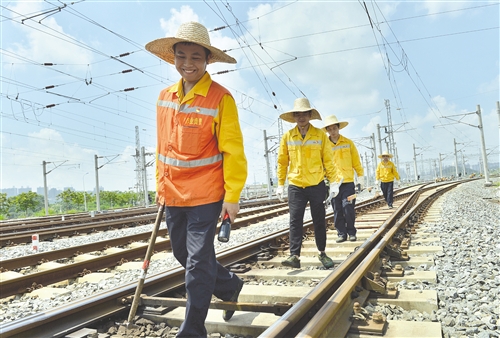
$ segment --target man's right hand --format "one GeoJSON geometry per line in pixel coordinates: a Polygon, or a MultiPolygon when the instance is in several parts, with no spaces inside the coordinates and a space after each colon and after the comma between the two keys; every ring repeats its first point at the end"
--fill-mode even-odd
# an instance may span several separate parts
{"type": "Polygon", "coordinates": [[[284,187],[283,185],[279,185],[276,190],[276,195],[281,202],[284,202],[284,187]]]}

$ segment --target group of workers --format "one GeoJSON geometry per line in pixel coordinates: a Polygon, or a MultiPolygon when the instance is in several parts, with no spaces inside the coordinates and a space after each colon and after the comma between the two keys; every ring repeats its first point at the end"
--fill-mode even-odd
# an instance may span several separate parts
{"type": "MultiPolygon", "coordinates": [[[[212,80],[206,69],[207,65],[215,62],[236,63],[235,59],[211,44],[207,29],[197,21],[181,24],[175,37],[160,38],[147,44],[146,50],[173,65],[182,77],[178,82],[161,91],[156,104],[157,120],[156,205],[165,207],[166,221],[174,256],[185,269],[185,287],[187,295],[185,318],[176,337],[207,337],[205,322],[212,295],[224,301],[237,302],[244,283],[238,276],[224,267],[215,258],[214,239],[218,221],[227,214],[233,222],[239,210],[239,199],[247,177],[247,164],[235,100],[228,90],[212,80]]],[[[285,180],[288,180],[288,202],[290,210],[290,256],[281,264],[300,269],[300,254],[304,212],[309,202],[319,259],[325,268],[333,268],[333,261],[325,254],[326,244],[325,204],[332,203],[339,242],[356,240],[355,217],[355,195],[354,172],[361,183],[364,174],[358,152],[353,142],[338,132],[349,123],[337,120],[335,115],[326,117],[324,129],[320,129],[310,124],[310,120],[321,119],[319,112],[311,107],[308,98],[295,99],[293,110],[282,114],[279,118],[297,125],[284,134],[280,142],[277,173],[278,179],[277,197],[283,200],[285,180]],[[329,186],[325,182],[325,175],[329,186]]],[[[377,169],[377,176],[388,205],[392,208],[392,181],[399,178],[395,167],[389,160],[390,154],[382,154],[383,160],[377,169]]],[[[223,310],[223,319],[227,321],[232,318],[234,311],[223,310]]]]}

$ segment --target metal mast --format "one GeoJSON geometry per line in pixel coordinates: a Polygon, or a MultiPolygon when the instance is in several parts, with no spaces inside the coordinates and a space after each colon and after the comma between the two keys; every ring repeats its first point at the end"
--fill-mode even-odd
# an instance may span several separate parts
{"type": "MultiPolygon", "coordinates": [[[[143,156],[141,156],[141,151],[139,131],[139,127],[135,126],[136,149],[135,157],[136,165],[136,190],[137,196],[143,196],[144,194],[144,182],[143,169],[144,167],[143,156]]],[[[140,197],[137,201],[141,201],[140,197]]]]}

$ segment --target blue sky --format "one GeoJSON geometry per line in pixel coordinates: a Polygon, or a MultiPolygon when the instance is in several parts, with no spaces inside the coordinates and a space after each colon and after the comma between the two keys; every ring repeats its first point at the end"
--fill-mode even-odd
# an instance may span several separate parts
{"type": "MultiPolygon", "coordinates": [[[[357,142],[360,153],[372,160],[368,137],[377,133],[377,125],[388,126],[387,99],[390,104],[390,113],[401,171],[413,170],[413,144],[416,148],[419,169],[429,170],[440,155],[444,166],[454,165],[454,138],[467,164],[477,165],[480,154],[480,138],[476,106],[481,105],[485,139],[490,162],[499,162],[499,114],[496,105],[499,98],[499,1],[240,1],[236,2],[204,1],[83,1],[74,3],[49,1],[1,1],[1,155],[0,188],[43,187],[42,161],[47,161],[47,183],[49,188],[92,189],[95,185],[95,155],[99,155],[99,184],[107,190],[127,190],[136,184],[135,159],[136,125],[139,131],[140,143],[148,153],[155,153],[155,102],[161,89],[177,81],[179,76],[174,67],[145,51],[144,45],[151,40],[175,34],[180,22],[199,21],[209,29],[212,44],[236,58],[237,65],[213,64],[207,68],[213,79],[230,89],[237,103],[249,166],[248,183],[266,182],[264,130],[268,137],[268,148],[275,149],[278,142],[278,116],[290,109],[297,97],[307,97],[323,117],[333,114],[350,123],[341,133],[357,142]]],[[[148,187],[154,188],[154,165],[148,168],[148,187]]],[[[294,126],[285,122],[281,125],[285,131],[294,126]]],[[[155,156],[148,155],[145,162],[152,163],[155,156]]],[[[321,127],[321,121],[314,121],[314,125],[321,127]]]]}

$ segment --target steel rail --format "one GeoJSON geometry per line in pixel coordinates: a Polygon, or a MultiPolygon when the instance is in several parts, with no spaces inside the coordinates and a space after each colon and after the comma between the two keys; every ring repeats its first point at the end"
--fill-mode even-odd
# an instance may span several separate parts
{"type": "Polygon", "coordinates": [[[423,210],[427,210],[434,200],[445,192],[455,187],[456,183],[443,189],[436,189],[433,194],[420,201],[416,201],[423,193],[415,191],[415,195],[402,206],[401,209],[411,207],[409,211],[401,215],[398,220],[391,225],[388,221],[379,229],[381,238],[371,251],[367,254],[353,272],[332,295],[296,336],[301,338],[312,337],[322,337],[345,336],[349,329],[351,322],[341,315],[341,313],[351,313],[352,305],[348,301],[355,287],[360,283],[362,279],[380,260],[379,258],[385,249],[387,245],[391,244],[393,236],[402,228],[406,227],[415,214],[419,214],[423,210]]]}
{"type": "Polygon", "coordinates": [[[259,336],[262,337],[271,337],[280,338],[295,337],[306,324],[338,288],[343,284],[346,279],[356,268],[364,258],[376,245],[383,233],[390,225],[394,224],[409,201],[409,199],[389,217],[385,223],[377,230],[362,244],[324,279],[305,297],[298,302],[272,325],[259,336]]]}
{"type": "MultiPolygon", "coordinates": [[[[58,308],[41,314],[36,314],[17,321],[2,325],[2,337],[11,337],[40,336],[40,332],[47,332],[48,336],[58,337],[80,328],[85,327],[88,323],[123,312],[126,308],[121,304],[116,304],[133,294],[133,285],[120,288],[112,292],[112,296],[106,295],[93,296],[83,301],[83,312],[79,312],[79,302],[70,303],[63,309],[58,308]]],[[[245,246],[243,251],[239,252],[237,247],[223,251],[217,256],[222,265],[229,265],[253,256],[271,247],[275,247],[283,242],[283,238],[288,236],[288,230],[284,230],[251,242],[245,246]]],[[[178,287],[183,285],[184,279],[184,273],[182,267],[149,277],[145,285],[145,291],[148,295],[153,296],[169,291],[169,287],[174,284],[178,287]],[[176,271],[177,276],[171,271],[176,271]]],[[[305,222],[304,229],[310,228],[313,222],[305,222]]],[[[356,252],[350,256],[358,255],[356,252]]]]}
{"type": "MultiPolygon", "coordinates": [[[[32,315],[6,324],[2,324],[1,328],[2,338],[13,337],[23,338],[28,337],[62,337],[91,323],[112,316],[122,314],[127,310],[127,298],[134,294],[136,283],[134,282],[111,291],[90,296],[83,300],[70,303],[68,305],[32,315]]],[[[221,251],[217,256],[218,261],[223,265],[228,266],[249,258],[278,245],[282,242],[282,237],[287,236],[289,230],[282,230],[240,246],[221,251]]],[[[152,296],[157,296],[174,290],[184,285],[184,269],[180,267],[146,277],[143,293],[152,296]]],[[[308,226],[313,226],[311,222],[308,226]]]]}

